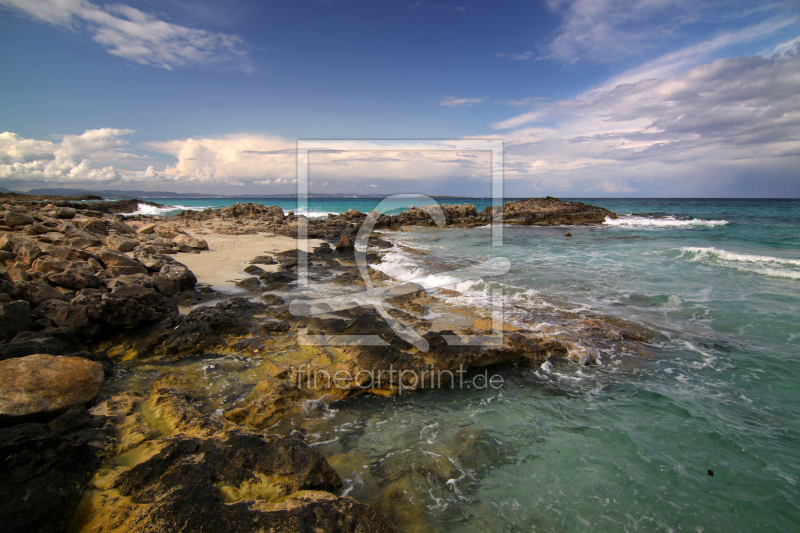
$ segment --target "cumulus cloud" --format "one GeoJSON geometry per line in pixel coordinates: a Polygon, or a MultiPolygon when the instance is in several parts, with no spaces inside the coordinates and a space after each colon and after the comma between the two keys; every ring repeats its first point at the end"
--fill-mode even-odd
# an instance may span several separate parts
{"type": "MultiPolygon", "coordinates": [[[[495,129],[510,130],[502,136],[506,139],[506,178],[528,178],[533,186],[547,186],[564,189],[603,192],[665,191],[686,186],[698,189],[701,176],[710,189],[725,190],[725,179],[737,179],[747,172],[800,166],[800,93],[796,90],[800,79],[800,39],[781,55],[721,59],[685,70],[671,77],[646,79],[593,89],[573,99],[544,104],[537,109],[496,124],[495,129]]],[[[621,79],[636,79],[630,73],[621,79]]]]}
{"type": "Polygon", "coordinates": [[[228,64],[250,73],[253,69],[247,58],[247,51],[243,49],[243,42],[238,36],[190,28],[166,22],[132,7],[121,4],[115,4],[99,6],[85,0],[0,0],[0,4],[20,11],[38,20],[77,31],[84,30],[91,34],[94,40],[106,48],[112,54],[145,65],[150,65],[170,70],[174,67],[189,65],[228,64]]]}
{"type": "Polygon", "coordinates": [[[484,102],[487,98],[479,98],[469,97],[465,98],[445,97],[444,99],[440,100],[439,104],[443,106],[449,107],[462,106],[471,106],[475,104],[484,102]]]}
{"type": "Polygon", "coordinates": [[[168,180],[199,183],[216,183],[230,180],[250,182],[258,180],[260,185],[283,183],[281,179],[293,179],[296,175],[296,143],[277,137],[258,135],[239,134],[221,137],[177,140],[146,143],[146,147],[152,150],[172,155],[178,159],[176,164],[167,166],[162,173],[163,178],[168,180]],[[262,179],[270,175],[268,180],[262,179]]]}
{"type": "MultiPolygon", "coordinates": [[[[120,136],[133,133],[133,130],[106,128],[88,130],[80,135],[65,135],[59,143],[23,138],[12,132],[0,133],[0,179],[9,180],[35,180],[45,182],[107,182],[119,179],[121,174],[112,166],[98,166],[102,162],[107,162],[116,158],[127,159],[139,157],[134,155],[119,152],[119,148],[127,144],[120,136]]],[[[148,170],[143,171],[142,175],[147,174],[148,170]]]]}

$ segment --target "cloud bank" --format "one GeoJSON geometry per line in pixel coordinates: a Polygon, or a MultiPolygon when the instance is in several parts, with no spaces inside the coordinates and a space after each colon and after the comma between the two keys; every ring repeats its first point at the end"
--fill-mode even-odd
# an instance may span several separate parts
{"type": "Polygon", "coordinates": [[[132,7],[121,4],[107,4],[100,6],[84,0],[0,0],[0,4],[26,14],[37,20],[77,31],[86,31],[112,54],[145,65],[149,65],[170,70],[174,67],[190,65],[230,65],[248,73],[253,70],[243,46],[243,42],[238,36],[190,28],[166,22],[132,7]]]}
{"type": "MultiPolygon", "coordinates": [[[[654,193],[684,195],[717,193],[746,176],[783,175],[784,183],[774,183],[774,190],[800,191],[792,168],[800,168],[800,94],[797,90],[800,79],[800,42],[799,38],[782,54],[721,59],[683,71],[671,77],[643,79],[599,87],[574,98],[550,103],[537,103],[537,109],[494,124],[495,129],[506,131],[507,178],[528,178],[533,186],[591,193],[654,193]]],[[[636,79],[635,73],[628,73],[619,79],[636,79]]]]}

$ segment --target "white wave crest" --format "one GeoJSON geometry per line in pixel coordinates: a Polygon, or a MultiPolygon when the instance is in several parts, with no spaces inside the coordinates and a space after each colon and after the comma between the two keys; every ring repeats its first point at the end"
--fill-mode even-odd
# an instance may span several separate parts
{"type": "MultiPolygon", "coordinates": [[[[294,214],[298,215],[302,214],[311,219],[322,218],[326,218],[330,214],[339,214],[338,212],[326,211],[310,211],[302,209],[297,210],[293,210],[294,214]]],[[[289,210],[284,210],[284,214],[288,215],[289,210]]]]}
{"type": "Polygon", "coordinates": [[[124,213],[125,216],[145,215],[148,216],[160,216],[170,212],[187,211],[185,210],[194,211],[201,211],[207,208],[204,207],[176,205],[172,206],[154,206],[142,203],[138,203],[137,210],[129,213],[124,213]]]}
{"type": "Polygon", "coordinates": [[[790,279],[800,279],[800,259],[794,259],[741,253],[719,250],[714,247],[681,247],[681,257],[691,261],[702,262],[754,273],[775,277],[790,279]]]}
{"type": "Polygon", "coordinates": [[[383,273],[395,280],[403,282],[413,281],[427,288],[443,288],[463,293],[469,291],[472,286],[483,281],[479,279],[466,279],[442,273],[429,274],[421,268],[414,265],[413,261],[407,255],[400,252],[390,252],[383,257],[381,264],[369,265],[374,269],[383,273]]]}
{"type": "Polygon", "coordinates": [[[651,229],[664,228],[674,228],[713,227],[726,225],[730,222],[723,220],[683,219],[679,219],[673,216],[661,217],[655,217],[629,216],[623,215],[616,219],[606,218],[603,224],[609,226],[643,228],[651,229]]]}

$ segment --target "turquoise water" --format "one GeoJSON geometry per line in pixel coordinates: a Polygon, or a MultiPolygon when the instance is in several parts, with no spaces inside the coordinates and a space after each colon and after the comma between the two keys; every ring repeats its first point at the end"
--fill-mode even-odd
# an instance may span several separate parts
{"type": "Polygon", "coordinates": [[[507,384],[500,390],[426,391],[393,400],[371,399],[335,406],[328,427],[313,434],[326,454],[364,455],[341,470],[355,496],[368,501],[386,487],[384,470],[405,471],[429,526],[438,531],[800,531],[800,435],[797,424],[800,394],[800,201],[676,200],[592,200],[596,204],[626,214],[616,226],[568,228],[505,227],[505,247],[492,250],[488,230],[419,230],[394,236],[429,253],[423,261],[397,250],[383,270],[402,280],[440,270],[436,265],[457,265],[502,254],[512,260],[512,270],[501,278],[458,282],[454,302],[485,307],[490,286],[504,287],[510,320],[525,320],[532,311],[567,311],[586,316],[612,316],[651,331],[650,357],[632,358],[605,352],[603,367],[591,368],[563,365],[503,370],[507,384]],[[465,431],[477,437],[479,449],[464,448],[465,431]],[[434,464],[446,463],[455,470],[438,475],[434,464]]]}
{"type": "MultiPolygon", "coordinates": [[[[215,209],[239,203],[253,202],[268,206],[279,205],[286,212],[297,210],[297,203],[296,199],[270,198],[179,198],[151,198],[147,200],[166,206],[162,208],[155,208],[151,206],[141,205],[137,213],[152,215],[171,216],[185,209],[200,210],[210,207],[215,209]]],[[[326,217],[328,213],[340,213],[352,209],[367,213],[381,203],[381,199],[371,198],[335,198],[313,199],[307,199],[308,208],[305,213],[312,218],[326,217]]],[[[396,214],[413,205],[419,205],[430,203],[420,198],[397,198],[389,200],[381,207],[381,211],[391,214],[396,214]]],[[[438,198],[439,203],[463,204],[467,202],[476,205],[479,211],[493,204],[490,198],[438,198]]]]}
{"type": "MultiPolygon", "coordinates": [[[[588,201],[624,215],[616,224],[597,227],[505,227],[503,248],[492,248],[489,229],[458,230],[418,229],[393,236],[430,254],[421,258],[394,250],[381,269],[399,280],[446,274],[447,269],[500,255],[511,259],[512,270],[497,279],[452,280],[459,293],[451,302],[485,308],[491,287],[503,287],[508,321],[535,322],[535,313],[568,312],[582,317],[604,316],[626,321],[650,332],[649,356],[602,352],[603,365],[595,368],[552,363],[538,368],[495,369],[507,380],[501,390],[436,390],[417,392],[393,399],[365,398],[316,409],[322,418],[310,416],[304,427],[309,442],[330,458],[346,481],[346,492],[366,502],[388,501],[392,509],[421,509],[422,519],[433,531],[505,531],[612,532],[623,531],[800,531],[800,434],[797,424],[800,396],[800,200],[639,200],[597,199],[588,201]]],[[[310,201],[311,211],[367,210],[379,200],[310,201]]],[[[403,531],[422,531],[400,523],[403,531]]]]}

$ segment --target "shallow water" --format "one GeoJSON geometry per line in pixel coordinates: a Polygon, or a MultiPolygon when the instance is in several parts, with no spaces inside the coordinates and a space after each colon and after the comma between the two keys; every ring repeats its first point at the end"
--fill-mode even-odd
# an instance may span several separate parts
{"type": "Polygon", "coordinates": [[[428,525],[438,531],[752,531],[759,530],[796,531],[800,526],[800,440],[796,422],[800,399],[800,322],[800,201],[664,201],[598,200],[592,202],[625,214],[623,224],[578,228],[505,227],[505,247],[492,250],[488,230],[417,230],[393,236],[430,253],[424,259],[396,250],[383,271],[403,280],[437,272],[437,264],[457,265],[502,254],[512,260],[512,270],[500,278],[453,282],[461,294],[449,301],[486,307],[490,287],[503,286],[508,320],[535,324],[536,311],[566,311],[586,316],[612,316],[650,330],[652,359],[642,358],[627,365],[592,368],[546,364],[540,369],[517,368],[500,371],[507,381],[501,390],[420,391],[400,399],[367,399],[337,405],[328,423],[310,436],[322,443],[318,448],[336,461],[344,451],[351,457],[336,465],[353,486],[352,494],[366,501],[398,482],[380,464],[392,460],[394,472],[407,471],[403,487],[414,487],[428,525]],[[437,475],[430,458],[456,464],[470,456],[458,434],[466,428],[475,434],[486,461],[437,475]]]}
{"type": "MultiPolygon", "coordinates": [[[[310,444],[327,456],[346,481],[345,492],[363,501],[382,505],[402,531],[556,531],[800,531],[800,438],[796,423],[800,392],[800,201],[734,200],[590,200],[623,215],[617,222],[597,227],[504,227],[504,247],[492,249],[489,229],[419,229],[391,234],[393,238],[429,253],[423,257],[395,248],[379,269],[397,279],[433,284],[453,270],[501,255],[511,260],[511,270],[501,277],[480,279],[452,278],[450,288],[459,292],[448,301],[487,310],[491,288],[503,288],[506,321],[536,326],[547,313],[609,317],[635,325],[650,333],[649,356],[603,352],[604,366],[586,367],[552,361],[536,368],[489,369],[505,378],[503,388],[472,388],[419,391],[396,398],[361,398],[328,406],[318,401],[306,404],[307,415],[272,430],[287,432],[300,428],[310,444]]],[[[204,409],[226,408],[258,380],[258,369],[251,362],[233,359],[220,363],[198,360],[184,363],[195,373],[207,373],[216,399],[204,409]]],[[[321,211],[367,210],[365,200],[320,202],[312,207],[321,211]]]]}

